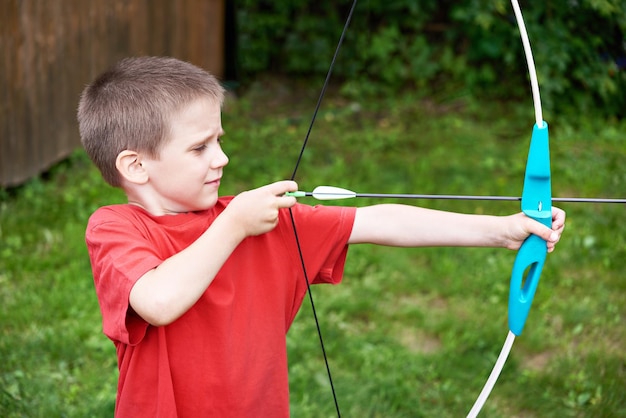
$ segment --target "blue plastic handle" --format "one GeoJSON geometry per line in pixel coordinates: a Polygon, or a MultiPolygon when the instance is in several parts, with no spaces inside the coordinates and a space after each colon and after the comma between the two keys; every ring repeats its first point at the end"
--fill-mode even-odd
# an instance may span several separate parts
{"type": "Polygon", "coordinates": [[[515,335],[519,336],[523,330],[540,278],[541,272],[546,259],[546,242],[533,234],[523,244],[519,251],[514,264],[511,279],[509,299],[509,328],[515,335]]]}
{"type": "MultiPolygon", "coordinates": [[[[543,239],[535,235],[531,235],[524,242],[520,248],[514,263],[510,284],[508,321],[511,332],[518,336],[522,333],[540,278],[547,254],[547,244],[543,239]]],[[[551,182],[548,125],[544,122],[540,128],[535,124],[532,135],[525,175],[521,207],[523,212],[528,216],[551,228],[552,221],[551,198],[551,182]]]]}

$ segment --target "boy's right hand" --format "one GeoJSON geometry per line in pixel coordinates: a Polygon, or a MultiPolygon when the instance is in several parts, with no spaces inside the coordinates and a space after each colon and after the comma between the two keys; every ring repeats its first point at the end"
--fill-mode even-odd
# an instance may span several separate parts
{"type": "Polygon", "coordinates": [[[270,231],[275,228],[278,222],[278,217],[279,209],[292,207],[296,204],[297,198],[283,195],[287,192],[298,191],[298,184],[294,181],[286,180],[280,181],[251,190],[243,192],[234,197],[224,212],[233,219],[237,227],[240,228],[244,237],[259,235],[270,231]]]}

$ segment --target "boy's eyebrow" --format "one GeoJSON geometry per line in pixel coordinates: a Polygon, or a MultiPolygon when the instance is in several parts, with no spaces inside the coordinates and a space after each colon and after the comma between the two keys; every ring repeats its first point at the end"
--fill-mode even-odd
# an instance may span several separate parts
{"type": "Polygon", "coordinates": [[[201,140],[202,142],[206,142],[211,140],[213,138],[223,136],[225,133],[223,129],[221,129],[219,130],[214,132],[206,133],[206,134],[201,140]]]}
{"type": "Polygon", "coordinates": [[[221,129],[216,133],[211,133],[204,136],[193,143],[190,148],[194,148],[195,147],[202,144],[205,144],[211,141],[212,139],[217,137],[218,139],[222,136],[225,135],[225,130],[221,129]]]}

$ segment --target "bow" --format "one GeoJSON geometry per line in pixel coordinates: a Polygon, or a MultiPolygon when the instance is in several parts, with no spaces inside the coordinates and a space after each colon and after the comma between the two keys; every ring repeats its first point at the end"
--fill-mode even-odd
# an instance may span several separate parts
{"type": "MultiPolygon", "coordinates": [[[[517,0],[511,0],[525,53],[531,83],[536,121],[532,133],[525,173],[521,202],[521,209],[525,215],[551,228],[552,221],[552,201],[548,125],[543,119],[536,70],[529,41],[520,7],[517,0]]],[[[509,331],[499,356],[486,383],[469,413],[468,417],[476,417],[482,408],[503,368],[516,336],[521,335],[539,282],[547,254],[547,244],[543,239],[535,235],[531,235],[524,241],[517,254],[512,270],[509,293],[508,320],[509,331]]]]}
{"type": "MultiPolygon", "coordinates": [[[[520,8],[517,0],[511,0],[523,43],[531,82],[536,120],[532,133],[521,199],[521,210],[529,217],[550,227],[552,219],[551,201],[552,203],[548,126],[543,120],[536,71],[529,42],[520,8]]],[[[478,398],[467,416],[475,417],[480,411],[491,391],[505,363],[515,338],[521,334],[532,303],[547,255],[547,243],[538,236],[531,235],[524,241],[517,254],[512,271],[509,298],[509,332],[492,372],[478,398]]],[[[337,57],[358,0],[354,0],[347,18],[333,57],[295,166],[291,179],[294,180],[330,78],[337,57]]],[[[328,376],[338,418],[341,415],[320,327],[301,249],[293,213],[290,208],[291,221],[302,266],[328,376]]],[[[301,192],[295,192],[290,195],[300,197],[308,194],[301,192]]],[[[315,192],[307,195],[315,196],[315,192]]]]}

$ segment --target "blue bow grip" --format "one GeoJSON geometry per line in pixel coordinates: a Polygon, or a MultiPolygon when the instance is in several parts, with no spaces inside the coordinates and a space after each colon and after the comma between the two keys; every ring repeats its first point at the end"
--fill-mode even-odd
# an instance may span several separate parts
{"type": "MultiPolygon", "coordinates": [[[[509,328],[517,337],[521,334],[525,324],[540,278],[547,254],[547,244],[543,239],[535,235],[531,235],[524,242],[519,250],[513,266],[510,287],[508,320],[509,328]]],[[[521,207],[525,214],[551,228],[552,219],[551,200],[551,184],[548,125],[544,122],[542,127],[534,126],[531,141],[526,169],[521,207]]]]}

